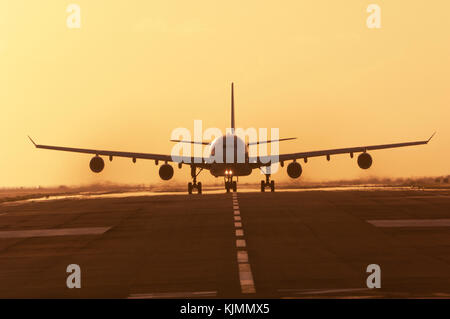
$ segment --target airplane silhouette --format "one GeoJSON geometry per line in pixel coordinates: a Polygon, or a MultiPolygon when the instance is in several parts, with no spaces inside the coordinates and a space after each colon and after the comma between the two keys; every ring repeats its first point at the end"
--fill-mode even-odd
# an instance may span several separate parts
{"type": "Polygon", "coordinates": [[[188,193],[192,194],[195,189],[200,195],[202,191],[202,183],[197,181],[197,177],[203,169],[207,169],[214,177],[223,176],[226,192],[237,192],[237,182],[232,178],[240,176],[247,176],[251,174],[252,170],[266,168],[265,175],[265,180],[261,180],[261,192],[265,191],[266,187],[270,187],[271,191],[275,190],[275,181],[270,179],[270,171],[269,166],[277,162],[283,167],[286,161],[293,161],[287,165],[287,174],[292,178],[299,178],[302,173],[302,167],[296,160],[304,159],[305,164],[310,157],[326,156],[328,162],[331,155],[348,153],[352,159],[355,153],[361,153],[357,159],[358,166],[362,169],[369,169],[372,164],[372,157],[367,151],[427,144],[435,134],[435,132],[428,140],[400,143],[375,145],[323,150],[264,156],[249,156],[249,146],[253,144],[271,143],[296,139],[290,138],[246,143],[242,138],[236,135],[235,122],[234,93],[234,85],[232,82],[231,87],[231,132],[217,138],[211,142],[170,140],[174,142],[210,145],[210,155],[204,158],[200,157],[176,156],[161,154],[141,153],[75,148],[36,144],[29,136],[29,138],[36,148],[91,154],[95,155],[90,162],[90,169],[96,173],[100,173],[104,168],[105,164],[102,156],[109,156],[110,161],[115,157],[124,157],[131,158],[134,163],[139,159],[147,159],[154,160],[157,166],[160,161],[165,163],[160,166],[159,173],[162,180],[170,180],[174,174],[173,168],[168,162],[178,163],[179,169],[184,164],[190,166],[192,181],[188,183],[188,193]],[[243,156],[239,161],[236,156],[243,150],[243,156]]]}

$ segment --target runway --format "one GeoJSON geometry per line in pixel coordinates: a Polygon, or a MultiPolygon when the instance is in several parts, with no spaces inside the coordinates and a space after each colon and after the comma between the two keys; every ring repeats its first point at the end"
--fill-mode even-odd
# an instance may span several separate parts
{"type": "Polygon", "coordinates": [[[268,298],[450,298],[450,190],[415,190],[386,188],[375,190],[342,189],[298,191],[292,190],[263,193],[239,189],[236,195],[216,192],[199,195],[171,194],[140,194],[86,198],[82,197],[24,201],[0,205],[0,298],[268,298]],[[75,263],[81,267],[81,289],[69,289],[66,285],[67,276],[66,267],[75,263]],[[366,267],[375,263],[381,268],[381,288],[368,289],[366,267]]]}

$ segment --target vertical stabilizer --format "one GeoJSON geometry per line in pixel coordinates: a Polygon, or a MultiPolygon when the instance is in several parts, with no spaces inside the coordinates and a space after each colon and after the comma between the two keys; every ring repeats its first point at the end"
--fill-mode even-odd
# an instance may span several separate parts
{"type": "Polygon", "coordinates": [[[234,134],[235,128],[235,118],[234,101],[234,83],[231,83],[231,129],[234,134]]]}

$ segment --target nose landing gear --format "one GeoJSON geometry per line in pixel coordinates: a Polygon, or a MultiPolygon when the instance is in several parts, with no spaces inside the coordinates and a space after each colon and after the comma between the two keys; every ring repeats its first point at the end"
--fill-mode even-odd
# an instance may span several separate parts
{"type": "Polygon", "coordinates": [[[231,190],[234,192],[238,191],[237,190],[237,182],[235,181],[225,181],[225,188],[228,194],[231,190]]]}
{"type": "Polygon", "coordinates": [[[235,181],[233,181],[233,176],[231,175],[226,175],[225,178],[225,188],[228,194],[231,190],[234,192],[238,191],[237,190],[237,182],[235,181]]]}

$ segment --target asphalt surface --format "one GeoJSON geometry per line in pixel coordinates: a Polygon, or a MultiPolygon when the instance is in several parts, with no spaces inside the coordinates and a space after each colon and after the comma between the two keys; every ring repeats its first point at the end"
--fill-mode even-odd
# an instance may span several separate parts
{"type": "Polygon", "coordinates": [[[394,190],[366,191],[362,190],[308,191],[284,191],[273,193],[239,192],[235,195],[225,194],[139,196],[115,198],[67,199],[13,203],[0,206],[0,298],[205,298],[406,298],[427,297],[450,298],[450,191],[394,190]],[[381,268],[381,288],[367,289],[367,267],[375,263],[381,268]],[[81,270],[81,288],[69,289],[66,284],[69,264],[78,264],[81,270]]]}

